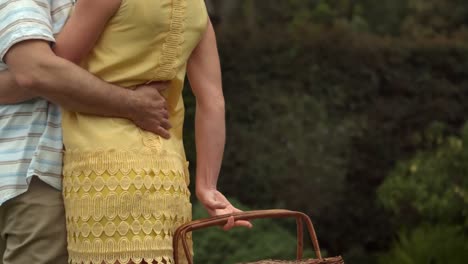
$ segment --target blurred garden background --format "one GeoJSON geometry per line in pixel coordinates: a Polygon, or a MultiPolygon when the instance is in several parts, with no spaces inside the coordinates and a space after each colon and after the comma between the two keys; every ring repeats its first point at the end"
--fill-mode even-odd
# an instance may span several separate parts
{"type": "MultiPolygon", "coordinates": [[[[227,129],[228,137],[219,188],[243,209],[285,208],[302,211],[310,215],[315,224],[324,254],[331,255],[343,254],[346,264],[468,264],[468,122],[468,0],[207,0],[212,19],[216,27],[222,64],[227,114],[227,129]]],[[[236,230],[225,233],[216,228],[195,233],[195,262],[201,264],[227,264],[270,257],[293,258],[295,253],[295,221],[257,221],[253,230],[236,230]]],[[[193,122],[195,107],[190,89],[186,89],[187,118],[185,135],[187,154],[191,164],[195,164],[193,122]]],[[[194,218],[206,217],[204,211],[194,199],[194,218]]]]}

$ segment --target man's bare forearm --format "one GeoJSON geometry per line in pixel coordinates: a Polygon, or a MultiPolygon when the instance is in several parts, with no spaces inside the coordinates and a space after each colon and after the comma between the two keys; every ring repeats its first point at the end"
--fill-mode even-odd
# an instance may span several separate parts
{"type": "Polygon", "coordinates": [[[10,71],[6,70],[0,72],[0,104],[13,104],[18,103],[29,100],[36,97],[32,92],[19,86],[16,81],[13,75],[10,71]]]}
{"type": "Polygon", "coordinates": [[[60,105],[65,108],[73,111],[104,116],[132,118],[132,91],[125,89],[106,83],[80,68],[72,63],[58,57],[52,52],[46,42],[40,41],[28,41],[16,45],[7,53],[6,60],[16,81],[20,87],[60,105]]]}
{"type": "Polygon", "coordinates": [[[117,117],[130,119],[139,127],[167,138],[171,137],[169,131],[170,127],[169,118],[165,100],[159,92],[168,87],[168,83],[154,83],[137,87],[135,90],[125,89],[105,82],[96,77],[72,63],[55,55],[50,48],[47,42],[39,40],[28,40],[15,45],[6,53],[5,60],[19,87],[29,90],[34,94],[47,99],[72,111],[108,117],[117,117]]]}
{"type": "Polygon", "coordinates": [[[35,92],[48,100],[60,105],[68,110],[84,113],[110,117],[121,117],[131,119],[132,115],[131,90],[124,89],[107,83],[92,75],[86,71],[78,67],[72,63],[58,57],[54,57],[54,60],[47,65],[43,65],[43,68],[35,70],[40,75],[28,85],[29,79],[25,80],[27,88],[35,92]]]}

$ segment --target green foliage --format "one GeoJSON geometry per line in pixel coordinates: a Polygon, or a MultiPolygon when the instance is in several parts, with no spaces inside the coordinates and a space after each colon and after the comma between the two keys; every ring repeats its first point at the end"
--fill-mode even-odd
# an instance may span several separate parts
{"type": "Polygon", "coordinates": [[[379,264],[424,264],[428,263],[435,264],[465,264],[468,258],[468,237],[461,232],[459,228],[447,226],[423,226],[411,232],[400,232],[397,244],[387,254],[383,254],[379,259],[379,264]]]}
{"type": "MultiPolygon", "coordinates": [[[[354,30],[371,32],[384,35],[404,36],[414,38],[431,38],[441,36],[447,37],[460,36],[466,40],[468,33],[468,3],[464,0],[381,0],[377,2],[373,0],[320,0],[308,1],[300,0],[278,1],[273,4],[268,0],[258,0],[254,1],[238,1],[237,6],[249,5],[249,8],[241,12],[236,11],[236,18],[231,20],[232,25],[242,23],[243,20],[250,21],[254,20],[261,25],[275,24],[284,28],[291,28],[295,30],[319,26],[347,25],[354,30]],[[253,7],[256,11],[252,12],[253,7]]],[[[250,27],[256,27],[251,23],[246,23],[250,27]]]]}
{"type": "Polygon", "coordinates": [[[466,28],[468,13],[468,6],[465,0],[447,0],[443,1],[435,0],[410,0],[408,14],[404,20],[402,26],[402,33],[408,35],[416,37],[432,37],[440,35],[448,36],[466,28]]]}
{"type": "Polygon", "coordinates": [[[449,224],[464,224],[468,228],[468,205],[465,194],[468,190],[468,147],[468,125],[462,130],[461,138],[452,136],[443,138],[443,128],[440,124],[436,124],[427,133],[432,142],[438,146],[435,150],[423,151],[408,161],[400,162],[379,189],[379,196],[384,205],[391,210],[400,218],[410,219],[410,216],[416,217],[425,222],[449,224]]]}
{"type": "Polygon", "coordinates": [[[381,0],[378,4],[373,0],[362,0],[358,1],[355,1],[362,11],[359,13],[354,10],[354,15],[362,16],[365,21],[369,24],[369,31],[379,34],[386,35],[396,35],[400,34],[401,28],[403,21],[409,12],[407,10],[408,0],[381,0]]]}
{"type": "MultiPolygon", "coordinates": [[[[194,258],[195,263],[217,264],[222,263],[228,264],[272,258],[281,259],[294,259],[296,251],[296,240],[295,233],[284,228],[278,223],[284,223],[284,220],[279,220],[271,219],[269,220],[259,220],[253,221],[254,227],[252,230],[239,228],[231,230],[227,233],[220,228],[213,228],[197,231],[193,234],[195,255],[194,258]]],[[[194,206],[194,218],[199,219],[207,216],[205,210],[199,203],[194,206]]],[[[311,257],[313,254],[311,250],[306,249],[305,255],[311,257]]],[[[235,199],[230,199],[237,206],[244,209],[235,199]]],[[[295,226],[295,220],[285,222],[292,226],[295,226]]]]}
{"type": "Polygon", "coordinates": [[[331,24],[334,20],[336,15],[334,11],[327,2],[328,1],[320,1],[311,13],[312,18],[315,23],[324,24],[331,24]]]}
{"type": "MultiPolygon", "coordinates": [[[[443,135],[456,133],[468,116],[468,70],[468,46],[447,40],[411,41],[383,38],[350,32],[346,29],[333,28],[322,30],[315,28],[292,32],[273,25],[264,27],[258,34],[249,38],[242,38],[245,28],[240,25],[219,35],[227,113],[227,144],[219,186],[222,191],[252,208],[282,207],[304,211],[311,215],[316,225],[321,244],[332,254],[345,254],[348,263],[373,262],[371,253],[388,248],[396,231],[402,223],[394,221],[377,200],[376,191],[400,160],[407,160],[420,150],[430,150],[436,146],[426,131],[433,122],[439,120],[446,124],[443,135]]],[[[193,121],[194,107],[193,98],[187,97],[186,141],[187,155],[191,163],[195,165],[195,154],[193,142],[193,121]]],[[[466,198],[466,190],[460,184],[458,189],[449,191],[466,198]]],[[[417,224],[418,214],[409,214],[417,224]]],[[[451,219],[458,217],[450,214],[451,219]]]]}
{"type": "MultiPolygon", "coordinates": [[[[223,25],[218,35],[221,56],[227,112],[227,144],[219,186],[222,191],[252,208],[284,207],[307,212],[314,220],[322,246],[333,254],[344,254],[348,263],[376,263],[373,253],[387,250],[400,227],[415,228],[425,219],[434,224],[464,225],[468,192],[465,185],[466,171],[448,161],[463,163],[463,158],[452,143],[461,141],[464,153],[464,136],[457,136],[468,115],[468,45],[449,36],[453,33],[440,33],[448,37],[409,40],[375,36],[365,32],[399,36],[408,18],[418,16],[408,0],[383,0],[378,2],[370,0],[303,1],[238,1],[249,8],[237,8],[231,24],[223,25]],[[384,182],[395,187],[383,187],[379,193],[387,208],[378,200],[377,190],[384,182]],[[411,161],[415,161],[419,169],[411,174],[411,161]],[[249,30],[250,24],[258,24],[255,33],[249,30]],[[432,126],[436,120],[445,126],[432,126]],[[435,157],[440,151],[445,159],[435,157]]],[[[195,165],[193,134],[194,100],[187,96],[187,129],[185,134],[188,160],[195,165]]],[[[446,25],[448,32],[459,32],[467,22],[459,19],[446,25]]],[[[446,3],[447,10],[454,10],[451,0],[446,3]]],[[[467,5],[460,2],[457,8],[462,12],[467,5]]],[[[421,19],[419,25],[427,25],[421,19]]]]}

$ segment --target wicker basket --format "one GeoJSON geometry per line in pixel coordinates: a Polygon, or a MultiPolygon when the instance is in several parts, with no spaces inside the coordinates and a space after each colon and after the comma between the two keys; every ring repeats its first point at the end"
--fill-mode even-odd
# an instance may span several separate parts
{"type": "Polygon", "coordinates": [[[278,210],[273,210],[251,211],[196,220],[181,226],[177,229],[174,235],[173,245],[174,251],[174,258],[175,264],[180,264],[178,250],[179,241],[181,241],[185,255],[189,264],[193,264],[188,244],[186,238],[187,231],[189,232],[209,227],[217,226],[226,224],[229,218],[233,216],[235,220],[250,220],[264,218],[295,218],[297,225],[297,259],[288,261],[284,260],[263,260],[255,262],[241,263],[239,264],[345,264],[341,256],[329,258],[322,258],[320,248],[313,225],[309,217],[304,213],[293,211],[276,209],[278,210]],[[303,259],[303,238],[304,234],[303,225],[305,222],[317,259],[303,259]]]}

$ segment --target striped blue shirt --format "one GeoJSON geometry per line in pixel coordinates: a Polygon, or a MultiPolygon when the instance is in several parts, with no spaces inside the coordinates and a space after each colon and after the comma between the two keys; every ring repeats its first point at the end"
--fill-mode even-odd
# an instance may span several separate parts
{"type": "MultiPolygon", "coordinates": [[[[55,188],[60,189],[61,185],[62,159],[63,149],[61,125],[61,118],[59,107],[50,103],[43,99],[39,98],[22,103],[9,105],[0,105],[0,204],[25,192],[32,176],[37,176],[42,180],[55,188]]],[[[3,59],[8,50],[17,43],[25,40],[36,39],[46,40],[50,42],[54,42],[54,34],[60,31],[67,19],[72,6],[73,0],[0,0],[0,70],[4,70],[8,67],[3,63],[3,59]]]]}

